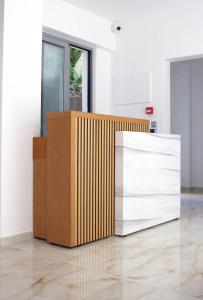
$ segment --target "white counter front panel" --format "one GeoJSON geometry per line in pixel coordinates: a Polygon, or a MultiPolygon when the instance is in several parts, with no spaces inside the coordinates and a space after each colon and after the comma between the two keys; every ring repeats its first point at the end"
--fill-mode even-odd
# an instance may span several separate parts
{"type": "Polygon", "coordinates": [[[176,219],[180,217],[180,135],[155,134],[132,132],[116,132],[115,151],[115,233],[118,235],[125,235],[171,220],[176,219]]]}

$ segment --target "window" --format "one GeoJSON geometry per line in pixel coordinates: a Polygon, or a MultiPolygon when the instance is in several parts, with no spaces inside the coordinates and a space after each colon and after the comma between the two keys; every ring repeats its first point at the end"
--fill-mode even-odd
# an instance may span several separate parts
{"type": "Polygon", "coordinates": [[[47,112],[58,111],[67,111],[71,110],[87,112],[91,111],[91,89],[90,85],[91,79],[90,77],[91,73],[91,50],[80,47],[82,46],[75,45],[44,33],[42,44],[42,97],[41,120],[41,136],[47,136],[47,112]]]}

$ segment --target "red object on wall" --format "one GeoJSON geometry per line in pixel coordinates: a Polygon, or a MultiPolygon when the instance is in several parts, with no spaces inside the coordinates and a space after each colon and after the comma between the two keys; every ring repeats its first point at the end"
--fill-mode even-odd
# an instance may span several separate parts
{"type": "Polygon", "coordinates": [[[153,114],[154,112],[154,107],[146,107],[146,114],[153,114]]]}

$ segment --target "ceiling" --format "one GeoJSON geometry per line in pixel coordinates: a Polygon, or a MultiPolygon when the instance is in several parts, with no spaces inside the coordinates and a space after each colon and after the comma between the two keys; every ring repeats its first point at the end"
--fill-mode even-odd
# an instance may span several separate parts
{"type": "Polygon", "coordinates": [[[140,4],[147,1],[144,0],[64,0],[72,4],[89,11],[101,17],[111,21],[120,21],[133,14],[133,11],[135,14],[136,6],[137,6],[141,5],[140,4]]]}
{"type": "Polygon", "coordinates": [[[127,19],[131,19],[136,17],[136,16],[147,12],[162,11],[168,8],[173,9],[175,5],[179,4],[180,5],[186,2],[194,1],[190,0],[169,0],[171,1],[165,0],[64,0],[74,5],[91,12],[99,16],[111,21],[123,21],[127,19]]]}
{"type": "Polygon", "coordinates": [[[65,0],[68,2],[79,7],[89,11],[95,14],[104,18],[112,21],[119,20],[124,17],[122,16],[127,13],[129,5],[132,6],[133,2],[138,1],[136,0],[65,0]]]}

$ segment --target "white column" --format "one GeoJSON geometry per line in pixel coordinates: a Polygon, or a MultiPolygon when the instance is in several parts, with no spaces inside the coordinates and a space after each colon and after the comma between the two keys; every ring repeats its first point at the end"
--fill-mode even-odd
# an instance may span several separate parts
{"type": "MultiPolygon", "coordinates": [[[[4,13],[3,40],[3,68],[2,99],[1,124],[1,228],[1,237],[9,236],[26,232],[32,231],[32,203],[33,199],[32,172],[32,137],[40,135],[40,117],[41,95],[41,51],[43,0],[6,0],[4,10],[0,9],[0,13],[4,13]]],[[[1,44],[0,55],[1,60],[2,44],[1,44]]],[[[0,16],[0,23],[3,18],[0,16]]]]}

